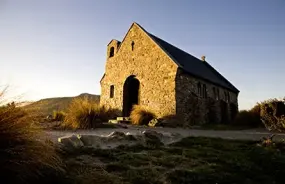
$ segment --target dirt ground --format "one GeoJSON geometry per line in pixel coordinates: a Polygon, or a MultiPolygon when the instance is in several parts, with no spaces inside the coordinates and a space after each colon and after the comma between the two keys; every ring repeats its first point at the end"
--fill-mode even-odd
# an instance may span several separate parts
{"type": "MultiPolygon", "coordinates": [[[[59,131],[52,130],[50,131],[46,131],[48,137],[53,141],[57,142],[58,138],[60,137],[72,135],[89,135],[106,136],[115,131],[126,133],[130,132],[128,133],[135,135],[140,133],[145,130],[153,130],[160,133],[165,134],[170,134],[174,133],[179,134],[183,137],[193,136],[194,137],[201,137],[218,138],[238,140],[259,140],[264,137],[268,137],[273,134],[273,133],[263,129],[259,129],[237,130],[199,130],[195,129],[175,128],[148,127],[132,126],[128,126],[128,128],[101,128],[90,130],[83,130],[69,131],[71,130],[59,131]]],[[[275,134],[274,140],[281,140],[285,139],[285,133],[274,133],[275,134]]]]}

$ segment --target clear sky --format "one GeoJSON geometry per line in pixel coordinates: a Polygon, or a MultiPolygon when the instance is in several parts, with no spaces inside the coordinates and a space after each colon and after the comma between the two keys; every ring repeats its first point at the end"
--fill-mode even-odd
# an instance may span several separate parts
{"type": "Polygon", "coordinates": [[[197,57],[206,55],[206,60],[230,81],[241,91],[239,97],[240,110],[250,108],[255,102],[274,97],[281,97],[285,96],[285,1],[281,0],[171,0],[111,0],[0,0],[0,85],[10,84],[12,90],[25,95],[25,99],[32,100],[49,97],[62,96],[74,96],[84,92],[95,94],[100,94],[100,87],[99,82],[104,72],[106,57],[106,46],[112,38],[122,40],[128,29],[134,21],[138,23],[148,31],[171,43],[197,57]]]}

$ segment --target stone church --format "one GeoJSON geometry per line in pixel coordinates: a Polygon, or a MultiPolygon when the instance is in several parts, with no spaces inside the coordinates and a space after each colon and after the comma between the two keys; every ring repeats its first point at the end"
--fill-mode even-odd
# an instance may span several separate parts
{"type": "Polygon", "coordinates": [[[101,91],[100,104],[112,108],[118,109],[124,117],[129,117],[133,104],[139,104],[147,107],[156,113],[159,117],[168,116],[174,116],[179,118],[186,124],[225,123],[229,123],[235,116],[238,111],[238,98],[239,90],[209,64],[205,60],[205,56],[199,59],[178,48],[148,32],[137,23],[133,23],[126,34],[122,41],[113,39],[107,46],[107,59],[105,68],[105,72],[100,82],[101,86],[101,91]]]}

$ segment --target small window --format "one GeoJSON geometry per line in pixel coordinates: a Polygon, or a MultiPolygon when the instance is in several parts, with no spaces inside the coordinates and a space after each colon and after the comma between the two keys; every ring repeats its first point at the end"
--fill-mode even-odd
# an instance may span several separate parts
{"type": "Polygon", "coordinates": [[[111,85],[110,88],[110,98],[113,98],[114,96],[114,85],[111,85]]]}
{"type": "Polygon", "coordinates": [[[220,96],[219,98],[219,89],[215,87],[213,87],[214,98],[215,100],[219,100],[220,96]]]}
{"type": "Polygon", "coordinates": [[[110,51],[109,57],[113,57],[114,55],[114,47],[112,47],[111,46],[110,51]]]}
{"type": "Polygon", "coordinates": [[[228,102],[230,101],[230,97],[229,92],[225,91],[224,93],[225,97],[225,101],[228,102]]]}
{"type": "Polygon", "coordinates": [[[203,98],[207,98],[207,89],[205,84],[203,84],[203,95],[202,93],[203,98]]]}
{"type": "Polygon", "coordinates": [[[217,92],[215,87],[213,87],[213,91],[214,99],[217,99],[217,92]]]}
{"type": "Polygon", "coordinates": [[[200,81],[197,85],[198,92],[198,96],[201,96],[202,94],[201,86],[200,81]]]}
{"type": "Polygon", "coordinates": [[[133,40],[131,44],[132,52],[134,50],[134,46],[135,44],[133,40]]]}
{"type": "Polygon", "coordinates": [[[217,93],[217,100],[221,99],[220,98],[220,95],[218,87],[216,91],[217,93]]]}
{"type": "Polygon", "coordinates": [[[227,92],[228,98],[228,102],[232,101],[231,100],[230,94],[231,93],[227,92]]]}

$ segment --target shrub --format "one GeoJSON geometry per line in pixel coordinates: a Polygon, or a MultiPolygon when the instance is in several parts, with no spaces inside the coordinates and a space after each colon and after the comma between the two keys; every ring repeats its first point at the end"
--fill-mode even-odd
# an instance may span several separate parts
{"type": "Polygon", "coordinates": [[[260,115],[250,110],[249,111],[245,110],[242,110],[241,112],[240,110],[236,117],[234,121],[234,125],[248,126],[251,127],[257,127],[261,125],[262,125],[262,123],[260,119],[260,115]]]}
{"type": "Polygon", "coordinates": [[[14,104],[10,105],[1,106],[0,109],[0,175],[2,182],[13,183],[29,183],[38,179],[42,176],[44,176],[50,171],[55,172],[62,171],[61,161],[57,154],[54,146],[49,142],[43,140],[40,128],[37,127],[35,120],[31,114],[14,104]]]}
{"type": "Polygon", "coordinates": [[[138,105],[134,105],[130,115],[130,117],[132,124],[137,125],[148,125],[148,124],[151,120],[156,118],[156,115],[151,111],[142,106],[138,105]]]}
{"type": "Polygon", "coordinates": [[[105,108],[104,106],[100,106],[96,103],[92,102],[86,98],[77,98],[72,101],[67,111],[65,119],[63,125],[63,127],[67,128],[78,129],[78,128],[82,129],[95,128],[99,126],[104,122],[108,121],[108,120],[117,116],[118,116],[118,112],[117,110],[105,108]]]}
{"type": "Polygon", "coordinates": [[[260,113],[261,105],[260,103],[257,103],[253,108],[249,110],[251,113],[255,114],[255,115],[260,117],[260,113]]]}
{"type": "Polygon", "coordinates": [[[284,105],[285,100],[271,99],[268,100],[263,102],[262,103],[260,107],[260,113],[261,119],[266,128],[269,130],[285,131],[285,103],[284,105]]]}
{"type": "Polygon", "coordinates": [[[54,111],[53,114],[53,120],[56,121],[64,121],[65,117],[65,112],[61,111],[54,111]]]}

